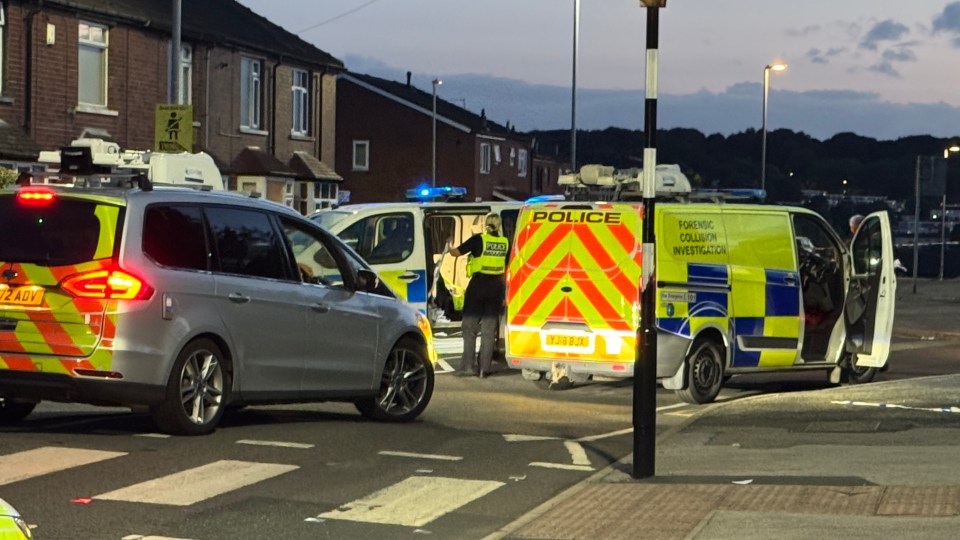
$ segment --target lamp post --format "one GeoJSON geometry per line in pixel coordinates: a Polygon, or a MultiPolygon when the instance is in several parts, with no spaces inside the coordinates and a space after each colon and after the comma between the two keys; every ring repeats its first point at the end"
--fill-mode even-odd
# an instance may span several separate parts
{"type": "Polygon", "coordinates": [[[436,179],[437,175],[436,171],[437,167],[437,129],[436,125],[437,113],[437,88],[442,84],[442,80],[438,78],[432,81],[432,160],[431,179],[432,187],[436,187],[436,179]]]}
{"type": "Polygon", "coordinates": [[[781,62],[776,62],[766,65],[764,69],[763,90],[762,134],[761,178],[761,189],[765,189],[766,165],[766,150],[767,128],[767,114],[769,86],[769,75],[770,71],[781,72],[787,70],[787,65],[781,62]]]}
{"type": "Polygon", "coordinates": [[[576,92],[577,84],[576,75],[578,63],[579,20],[580,18],[580,0],[574,0],[574,18],[573,41],[572,78],[571,120],[571,172],[576,174],[576,145],[577,141],[576,124],[576,92]]]}
{"type": "MultiPolygon", "coordinates": [[[[946,174],[945,177],[944,191],[941,202],[941,244],[940,257],[939,280],[942,281],[944,277],[945,256],[946,226],[946,174]]],[[[960,146],[956,145],[953,145],[944,149],[943,154],[944,159],[948,159],[951,153],[956,153],[960,152],[960,146]]]]}

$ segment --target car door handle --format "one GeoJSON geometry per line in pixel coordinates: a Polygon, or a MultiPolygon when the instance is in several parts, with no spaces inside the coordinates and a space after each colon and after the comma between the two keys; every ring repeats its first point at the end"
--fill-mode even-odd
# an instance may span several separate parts
{"type": "Polygon", "coordinates": [[[784,277],[784,282],[786,285],[795,286],[797,282],[795,277],[791,276],[788,276],[784,277]]]}
{"type": "Polygon", "coordinates": [[[229,301],[240,304],[247,303],[251,302],[251,297],[247,296],[237,292],[228,294],[229,301]]]}
{"type": "Polygon", "coordinates": [[[328,305],[319,303],[315,303],[310,306],[311,309],[319,313],[326,313],[330,311],[330,307],[328,305]]]}
{"type": "Polygon", "coordinates": [[[399,277],[401,280],[410,282],[415,281],[419,278],[419,274],[412,272],[406,272],[408,273],[401,274],[399,277]]]}

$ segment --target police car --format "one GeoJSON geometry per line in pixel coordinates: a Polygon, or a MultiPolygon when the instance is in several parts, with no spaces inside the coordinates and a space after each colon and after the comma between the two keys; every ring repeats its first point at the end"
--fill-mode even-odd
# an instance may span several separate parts
{"type": "Polygon", "coordinates": [[[14,507],[2,499],[0,499],[0,540],[30,540],[32,537],[31,531],[28,525],[14,507]]]}
{"type": "Polygon", "coordinates": [[[516,220],[523,202],[514,201],[462,202],[463,188],[444,186],[436,188],[418,188],[409,192],[407,202],[356,204],[318,211],[310,217],[354,249],[400,296],[429,318],[434,330],[448,335],[459,330],[464,293],[469,280],[466,256],[452,257],[444,251],[447,245],[458,246],[473,235],[482,232],[485,216],[490,213],[500,214],[504,236],[512,238],[516,220]]]}
{"type": "Polygon", "coordinates": [[[435,355],[428,319],[397,297],[355,253],[335,237],[286,206],[234,193],[175,187],[154,187],[148,179],[114,178],[101,173],[79,174],[66,184],[23,185],[0,190],[0,320],[0,424],[23,421],[42,400],[149,409],[158,428],[172,434],[198,435],[212,432],[229,405],[334,400],[352,402],[363,415],[381,421],[411,421],[423,412],[432,397],[435,355]]]}
{"type": "MultiPolygon", "coordinates": [[[[867,382],[886,364],[890,345],[896,285],[891,229],[886,211],[868,215],[849,247],[821,216],[804,208],[753,204],[689,203],[657,203],[655,208],[656,246],[652,287],[656,287],[657,379],[665,388],[676,390],[683,401],[702,404],[714,400],[726,378],[734,374],[823,369],[834,381],[867,382]]],[[[545,378],[556,388],[593,377],[629,377],[633,376],[645,264],[642,246],[643,204],[612,200],[608,202],[546,202],[525,206],[518,219],[513,259],[507,273],[507,363],[533,381],[545,378]]]]}

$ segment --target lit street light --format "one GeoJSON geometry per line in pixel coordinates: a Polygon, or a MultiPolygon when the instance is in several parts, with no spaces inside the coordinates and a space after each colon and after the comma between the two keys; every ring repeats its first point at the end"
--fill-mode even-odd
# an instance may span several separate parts
{"type": "MultiPolygon", "coordinates": [[[[941,203],[941,213],[940,217],[941,223],[941,244],[940,257],[939,280],[942,281],[944,277],[945,253],[946,231],[946,220],[947,216],[946,209],[946,185],[944,185],[944,191],[941,203]]],[[[960,146],[956,145],[952,145],[952,146],[945,148],[943,152],[944,159],[948,159],[951,153],[960,153],[960,146]]]]}
{"type": "Polygon", "coordinates": [[[787,70],[787,65],[781,62],[776,62],[766,65],[764,69],[763,92],[763,106],[762,129],[762,146],[761,169],[761,189],[765,189],[766,165],[766,149],[767,127],[767,114],[769,86],[769,75],[770,71],[781,72],[787,70]]]}
{"type": "Polygon", "coordinates": [[[436,128],[437,108],[437,87],[443,83],[439,78],[432,81],[433,94],[432,95],[432,168],[431,177],[432,187],[436,187],[436,179],[437,175],[436,171],[437,157],[437,132],[436,128]]]}

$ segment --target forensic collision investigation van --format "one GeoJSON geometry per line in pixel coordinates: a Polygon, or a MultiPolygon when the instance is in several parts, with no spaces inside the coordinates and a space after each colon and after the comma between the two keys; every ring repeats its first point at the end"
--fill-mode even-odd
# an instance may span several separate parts
{"type": "Polygon", "coordinates": [[[606,201],[555,201],[525,205],[519,216],[507,275],[506,352],[508,367],[522,370],[525,379],[550,381],[551,386],[561,387],[590,378],[633,377],[641,315],[640,296],[643,286],[656,287],[657,381],[691,404],[713,401],[730,375],[774,371],[825,370],[834,382],[869,382],[887,362],[892,328],[896,283],[891,228],[886,211],[868,215],[848,245],[819,214],[803,208],[718,201],[723,193],[712,192],[710,202],[696,202],[685,175],[668,167],[658,173],[658,199],[666,194],[678,202],[655,203],[655,261],[644,260],[642,250],[643,206],[639,198],[642,175],[623,177],[601,167],[574,179],[584,191],[602,184],[615,187],[606,201]],[[643,283],[643,266],[654,264],[651,283],[643,283]]]}

